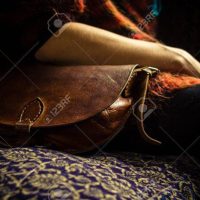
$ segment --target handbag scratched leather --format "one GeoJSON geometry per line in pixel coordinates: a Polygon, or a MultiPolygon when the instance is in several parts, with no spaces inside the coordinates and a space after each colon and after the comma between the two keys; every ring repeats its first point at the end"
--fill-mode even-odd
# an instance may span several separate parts
{"type": "Polygon", "coordinates": [[[14,70],[0,83],[0,126],[1,146],[11,147],[16,146],[43,145],[48,145],[73,153],[83,152],[92,150],[103,144],[120,131],[133,111],[133,106],[140,107],[135,109],[135,119],[142,137],[148,142],[155,144],[161,144],[158,140],[151,138],[145,131],[143,122],[144,120],[144,107],[148,84],[150,77],[159,72],[156,68],[148,67],[137,65],[107,66],[54,66],[42,64],[23,65],[19,70],[14,70]]]}

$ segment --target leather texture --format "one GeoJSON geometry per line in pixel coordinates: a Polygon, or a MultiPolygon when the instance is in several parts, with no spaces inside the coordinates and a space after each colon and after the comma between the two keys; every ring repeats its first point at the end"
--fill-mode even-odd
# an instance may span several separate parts
{"type": "MultiPolygon", "coordinates": [[[[22,73],[16,70],[9,76],[6,79],[0,87],[1,94],[0,95],[1,100],[0,109],[0,117],[1,115],[0,123],[13,126],[16,122],[20,120],[21,114],[25,106],[34,100],[38,98],[43,102],[43,111],[42,116],[31,127],[49,127],[70,124],[89,118],[108,107],[117,99],[124,88],[134,66],[65,66],[33,65],[31,66],[23,66],[21,69],[29,78],[34,84],[27,80],[22,73]],[[56,116],[49,122],[46,118],[57,105],[58,104],[65,100],[67,94],[70,98],[70,102],[63,103],[64,105],[59,114],[55,111],[56,116]]],[[[34,108],[29,106],[29,111],[37,113],[37,111],[33,111],[34,108]]]]}
{"type": "MultiPolygon", "coordinates": [[[[123,127],[131,113],[133,104],[141,99],[141,103],[144,104],[144,100],[146,96],[148,81],[150,76],[155,73],[155,69],[144,67],[137,65],[111,66],[53,66],[41,64],[36,64],[27,66],[25,65],[20,69],[30,78],[27,80],[22,73],[17,70],[13,71],[0,86],[0,126],[2,130],[0,133],[11,146],[19,146],[25,143],[29,145],[36,144],[46,145],[74,153],[88,151],[96,148],[115,136],[123,127]]],[[[144,139],[148,142],[159,144],[160,142],[152,138],[145,132],[143,122],[143,113],[136,113],[141,120],[137,120],[138,126],[144,139]]]]}

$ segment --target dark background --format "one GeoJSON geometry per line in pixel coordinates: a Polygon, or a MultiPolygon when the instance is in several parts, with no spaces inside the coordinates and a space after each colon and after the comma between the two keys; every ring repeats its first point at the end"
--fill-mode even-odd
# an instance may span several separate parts
{"type": "Polygon", "coordinates": [[[160,14],[158,18],[158,22],[157,35],[158,39],[162,41],[168,45],[179,47],[184,49],[191,53],[195,57],[200,61],[200,0],[162,0],[162,9],[160,14]]]}

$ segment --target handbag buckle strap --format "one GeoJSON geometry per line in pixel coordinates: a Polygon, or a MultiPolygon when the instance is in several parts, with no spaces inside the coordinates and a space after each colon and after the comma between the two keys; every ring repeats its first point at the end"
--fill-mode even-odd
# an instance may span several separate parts
{"type": "Polygon", "coordinates": [[[158,74],[159,72],[160,74],[160,70],[154,67],[148,67],[144,68],[141,70],[145,72],[152,77],[158,74]]]}
{"type": "Polygon", "coordinates": [[[136,122],[137,120],[137,126],[141,135],[143,139],[149,143],[157,145],[160,145],[161,143],[160,141],[153,138],[145,131],[144,123],[145,103],[146,98],[147,94],[148,86],[150,78],[154,76],[160,72],[160,70],[156,68],[152,67],[144,67],[140,69],[142,70],[138,70],[139,74],[140,72],[144,72],[146,73],[141,73],[142,78],[142,82],[140,83],[139,94],[137,104],[136,113],[135,113],[137,117],[136,122]]]}

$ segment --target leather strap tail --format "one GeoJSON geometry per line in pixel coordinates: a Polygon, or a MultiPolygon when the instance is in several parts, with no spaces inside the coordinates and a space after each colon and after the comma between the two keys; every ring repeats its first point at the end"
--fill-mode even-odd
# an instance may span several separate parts
{"type": "Polygon", "coordinates": [[[148,135],[148,134],[145,130],[144,125],[144,121],[146,117],[144,116],[148,109],[147,105],[145,104],[147,97],[146,98],[147,94],[148,86],[150,78],[151,77],[159,72],[159,70],[155,68],[151,67],[144,67],[146,68],[142,68],[137,72],[140,80],[140,82],[138,85],[139,88],[137,88],[137,95],[138,99],[134,102],[136,102],[133,106],[133,111],[136,118],[138,128],[141,135],[144,140],[152,144],[159,145],[161,144],[161,142],[155,139],[148,135]]]}

